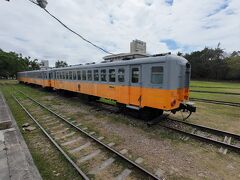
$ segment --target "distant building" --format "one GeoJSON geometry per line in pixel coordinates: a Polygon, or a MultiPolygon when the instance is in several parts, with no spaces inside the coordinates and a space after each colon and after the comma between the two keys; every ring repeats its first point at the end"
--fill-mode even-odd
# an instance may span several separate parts
{"type": "Polygon", "coordinates": [[[140,40],[133,40],[130,44],[130,53],[137,53],[146,54],[146,42],[144,42],[140,40]]]}
{"type": "Polygon", "coordinates": [[[42,69],[48,69],[49,67],[49,61],[47,60],[41,60],[40,67],[42,69]]]}
{"type": "Polygon", "coordinates": [[[106,61],[103,62],[115,61],[128,60],[132,59],[139,58],[149,57],[151,55],[146,54],[146,43],[142,41],[138,40],[133,40],[130,44],[130,53],[124,53],[109,55],[102,58],[106,61]]]}

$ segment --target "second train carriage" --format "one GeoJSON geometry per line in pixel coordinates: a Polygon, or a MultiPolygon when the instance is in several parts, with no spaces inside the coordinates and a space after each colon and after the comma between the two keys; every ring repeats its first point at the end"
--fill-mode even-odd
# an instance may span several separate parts
{"type": "Polygon", "coordinates": [[[119,104],[133,109],[153,111],[153,110],[168,111],[170,110],[174,112],[178,110],[185,109],[195,112],[195,107],[187,103],[189,96],[189,86],[191,67],[188,61],[182,57],[173,55],[167,55],[165,56],[161,56],[144,58],[125,61],[113,62],[79,66],[36,71],[20,72],[18,75],[18,81],[23,82],[40,85],[43,87],[51,87],[51,88],[71,91],[89,95],[93,97],[100,97],[110,99],[115,101],[119,104]]]}

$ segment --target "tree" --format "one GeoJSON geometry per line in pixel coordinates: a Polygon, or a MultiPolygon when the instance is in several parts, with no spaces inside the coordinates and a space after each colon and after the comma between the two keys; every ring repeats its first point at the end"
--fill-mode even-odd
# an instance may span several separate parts
{"type": "Polygon", "coordinates": [[[65,61],[61,61],[57,60],[59,61],[55,62],[55,66],[56,68],[67,67],[68,65],[65,61]]]}
{"type": "Polygon", "coordinates": [[[231,57],[227,58],[227,63],[226,61],[229,70],[226,76],[226,79],[236,80],[240,80],[240,56],[233,56],[235,57],[231,57]]]}
{"type": "Polygon", "coordinates": [[[4,52],[4,51],[0,49],[0,77],[3,78],[15,78],[17,74],[17,72],[29,70],[35,70],[40,69],[38,64],[37,59],[36,59],[32,61],[30,57],[27,57],[23,58],[21,54],[18,54],[14,52],[4,52]]]}

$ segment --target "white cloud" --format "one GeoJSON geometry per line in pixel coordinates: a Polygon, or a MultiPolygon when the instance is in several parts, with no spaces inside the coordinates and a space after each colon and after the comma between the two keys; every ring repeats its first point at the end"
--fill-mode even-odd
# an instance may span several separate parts
{"type": "MultiPolygon", "coordinates": [[[[47,9],[73,29],[88,39],[114,53],[129,52],[129,42],[137,38],[147,42],[147,49],[149,53],[171,52],[183,51],[183,52],[200,49],[206,46],[216,47],[219,41],[227,51],[239,50],[240,32],[240,22],[238,18],[240,15],[240,0],[174,0],[172,6],[169,0],[103,0],[99,1],[95,0],[60,0],[56,1],[49,1],[47,9]],[[178,49],[171,49],[161,40],[170,39],[176,42],[178,49]]],[[[0,1],[0,48],[9,51],[15,51],[24,55],[40,59],[49,59],[52,66],[57,59],[66,60],[70,64],[75,64],[96,61],[98,63],[105,54],[85,42],[67,30],[38,7],[26,0],[9,1],[0,1]]]]}

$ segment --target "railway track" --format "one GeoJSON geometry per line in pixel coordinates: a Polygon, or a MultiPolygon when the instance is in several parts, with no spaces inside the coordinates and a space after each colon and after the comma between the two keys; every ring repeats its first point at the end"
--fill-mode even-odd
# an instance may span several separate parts
{"type": "Polygon", "coordinates": [[[161,178],[141,166],[141,158],[138,158],[134,161],[130,159],[126,156],[128,150],[124,149],[118,151],[114,149],[114,143],[112,142],[105,143],[104,137],[98,137],[95,132],[89,132],[87,128],[82,127],[82,125],[63,117],[39,102],[23,93],[21,92],[26,98],[13,96],[16,101],[43,132],[47,137],[56,147],[71,164],[83,179],[95,179],[104,178],[120,180],[121,179],[161,179],[161,178]]]}
{"type": "Polygon", "coordinates": [[[159,125],[163,127],[177,132],[186,135],[186,136],[182,138],[184,140],[188,140],[189,136],[190,137],[201,140],[202,141],[214,144],[220,147],[219,151],[222,153],[226,154],[228,149],[229,149],[235,152],[240,153],[240,135],[212,128],[211,128],[204,126],[190,123],[172,119],[167,118],[164,122],[159,123],[159,125]]]}
{"type": "Polygon", "coordinates": [[[233,102],[229,102],[216,100],[212,100],[199,98],[190,98],[190,100],[195,101],[208,103],[215,104],[225,105],[229,106],[240,107],[240,103],[233,102]]]}
{"type": "MultiPolygon", "coordinates": [[[[235,134],[220,130],[211,128],[204,126],[193,124],[186,122],[176,120],[172,119],[166,119],[166,120],[162,122],[169,122],[170,121],[175,124],[173,124],[169,126],[169,124],[163,124],[160,121],[160,125],[166,128],[180,133],[185,135],[187,136],[183,138],[184,140],[189,138],[190,137],[209,143],[214,144],[221,147],[221,151],[226,152],[228,148],[229,149],[236,152],[240,153],[240,135],[235,134]]],[[[108,111],[111,113],[119,113],[118,109],[114,106],[110,104],[97,102],[94,102],[89,104],[94,106],[92,110],[97,111],[101,111],[103,110],[108,111]]]]}
{"type": "MultiPolygon", "coordinates": [[[[208,127],[177,120],[166,118],[166,119],[160,122],[159,125],[163,127],[177,132],[185,135],[185,137],[183,137],[183,140],[187,140],[190,137],[209,143],[219,146],[222,153],[227,153],[227,149],[229,149],[235,152],[240,153],[240,135],[208,127]]],[[[112,105],[106,104],[101,106],[101,104],[97,105],[95,104],[91,104],[97,108],[99,108],[94,110],[104,110],[112,112],[110,113],[115,113],[119,111],[112,109],[112,105]]]]}
{"type": "Polygon", "coordinates": [[[194,92],[205,93],[220,94],[231,95],[240,95],[240,93],[236,93],[226,92],[216,92],[210,91],[196,90],[190,90],[190,92],[194,92]]]}

